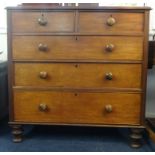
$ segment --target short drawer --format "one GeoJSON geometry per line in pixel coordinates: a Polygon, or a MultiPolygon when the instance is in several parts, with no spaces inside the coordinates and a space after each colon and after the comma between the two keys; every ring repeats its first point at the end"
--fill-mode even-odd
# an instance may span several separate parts
{"type": "Polygon", "coordinates": [[[130,37],[108,36],[102,37],[104,36],[13,36],[12,46],[13,48],[13,59],[36,60],[43,60],[62,59],[71,59],[82,60],[80,59],[89,60],[142,60],[143,54],[143,38],[141,37],[130,37]]]}
{"type": "Polygon", "coordinates": [[[25,33],[26,32],[59,32],[73,32],[74,30],[74,17],[75,13],[73,12],[65,11],[67,12],[47,12],[41,11],[39,12],[13,12],[12,15],[12,31],[20,33],[21,32],[25,33]]]}
{"type": "Polygon", "coordinates": [[[39,87],[37,86],[48,87],[59,87],[86,88],[114,88],[112,87],[119,88],[141,88],[141,64],[111,64],[91,63],[15,63],[14,67],[15,73],[15,86],[34,86],[39,87]]]}
{"type": "Polygon", "coordinates": [[[81,93],[77,92],[70,92],[48,91],[22,91],[14,90],[14,121],[26,122],[53,123],[67,123],[67,124],[71,123],[76,124],[76,123],[97,124],[130,124],[136,125],[140,124],[140,114],[141,94],[113,93],[91,93],[85,92],[81,93]]]}
{"type": "Polygon", "coordinates": [[[133,33],[137,32],[138,33],[143,32],[144,28],[143,24],[144,18],[143,20],[144,16],[143,13],[128,13],[124,12],[120,13],[112,12],[80,12],[79,17],[79,32],[84,32],[103,33],[118,33],[122,34],[123,32],[128,33],[133,33]]]}

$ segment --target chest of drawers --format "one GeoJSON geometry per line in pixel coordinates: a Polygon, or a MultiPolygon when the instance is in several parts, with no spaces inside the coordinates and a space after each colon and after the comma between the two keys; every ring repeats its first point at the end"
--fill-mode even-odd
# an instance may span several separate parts
{"type": "Polygon", "coordinates": [[[88,126],[111,127],[127,127],[132,129],[131,137],[132,147],[138,147],[141,136],[141,130],[144,126],[146,77],[147,61],[148,25],[150,7],[145,7],[94,7],[90,8],[72,7],[24,7],[20,6],[18,7],[11,7],[7,8],[8,20],[8,39],[9,79],[10,101],[10,123],[13,129],[14,142],[20,142],[22,133],[21,126],[25,124],[60,125],[73,125],[88,126]]]}

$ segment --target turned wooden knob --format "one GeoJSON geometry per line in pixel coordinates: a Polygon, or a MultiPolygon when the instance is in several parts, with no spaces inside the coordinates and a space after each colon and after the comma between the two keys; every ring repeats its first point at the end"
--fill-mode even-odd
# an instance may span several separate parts
{"type": "Polygon", "coordinates": [[[105,105],[105,111],[109,113],[112,112],[113,108],[112,109],[112,105],[108,104],[109,105],[105,105]]]}
{"type": "Polygon", "coordinates": [[[38,19],[38,24],[41,26],[46,26],[47,25],[47,21],[44,16],[44,14],[41,14],[43,15],[39,18],[38,19]]]}
{"type": "Polygon", "coordinates": [[[43,71],[39,73],[39,77],[42,79],[46,79],[48,77],[48,73],[44,71],[43,71]]]}
{"type": "Polygon", "coordinates": [[[45,103],[43,103],[39,104],[39,107],[38,107],[41,112],[47,111],[48,107],[45,103]]]}
{"type": "Polygon", "coordinates": [[[108,80],[112,80],[113,78],[113,74],[110,72],[105,74],[105,78],[108,80]]]}
{"type": "Polygon", "coordinates": [[[107,25],[109,26],[113,26],[116,22],[115,18],[111,17],[110,16],[107,20],[107,25]]]}
{"type": "Polygon", "coordinates": [[[48,46],[45,44],[40,43],[38,46],[38,50],[40,51],[44,51],[43,52],[48,50],[48,46]]]}
{"type": "Polygon", "coordinates": [[[107,44],[105,48],[107,50],[105,51],[112,52],[113,51],[115,46],[112,44],[107,44]]]}

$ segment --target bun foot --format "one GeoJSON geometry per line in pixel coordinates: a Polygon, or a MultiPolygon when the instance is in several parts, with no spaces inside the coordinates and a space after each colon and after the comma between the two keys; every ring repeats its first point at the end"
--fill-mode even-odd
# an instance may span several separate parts
{"type": "Polygon", "coordinates": [[[22,137],[23,133],[22,126],[20,125],[12,125],[12,130],[13,138],[13,142],[18,143],[22,141],[23,139],[23,135],[22,137]]]}
{"type": "Polygon", "coordinates": [[[135,128],[131,129],[131,131],[130,137],[131,141],[130,146],[133,148],[138,148],[142,146],[142,141],[143,137],[142,132],[143,134],[143,129],[139,128],[135,128]]]}

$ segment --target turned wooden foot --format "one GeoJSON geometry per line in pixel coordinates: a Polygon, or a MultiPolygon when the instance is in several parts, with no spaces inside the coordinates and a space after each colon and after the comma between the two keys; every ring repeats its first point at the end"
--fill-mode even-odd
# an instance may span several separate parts
{"type": "Polygon", "coordinates": [[[13,142],[17,143],[22,141],[22,138],[23,130],[21,125],[12,125],[12,130],[13,138],[13,142]]]}
{"type": "Polygon", "coordinates": [[[130,147],[137,148],[141,147],[142,143],[143,135],[143,129],[138,128],[134,128],[132,129],[131,130],[131,134],[130,135],[131,141],[130,145],[132,146],[130,147]]]}

